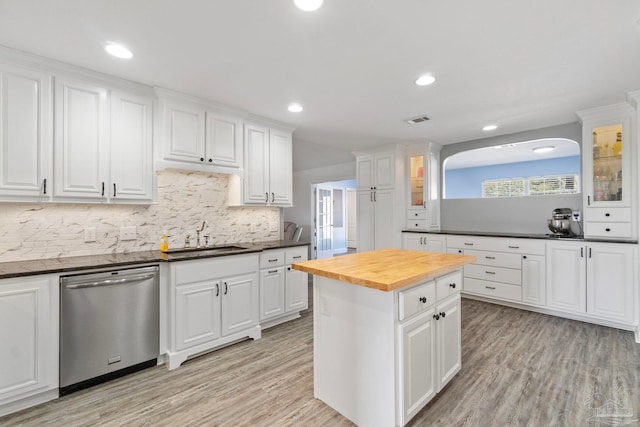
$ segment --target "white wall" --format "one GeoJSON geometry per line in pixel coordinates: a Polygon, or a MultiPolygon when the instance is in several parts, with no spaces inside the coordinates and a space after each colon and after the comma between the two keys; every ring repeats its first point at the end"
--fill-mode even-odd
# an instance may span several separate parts
{"type": "Polygon", "coordinates": [[[293,207],[283,209],[284,221],[290,221],[304,227],[300,240],[311,241],[311,234],[312,226],[314,201],[312,190],[313,184],[332,181],[337,181],[354,179],[356,175],[356,164],[354,160],[353,162],[343,163],[330,166],[293,172],[293,207]]]}
{"type": "Polygon", "coordinates": [[[205,219],[209,224],[203,233],[211,236],[210,243],[215,244],[246,242],[256,242],[280,239],[280,208],[262,207],[227,207],[228,175],[208,173],[171,170],[158,171],[158,204],[150,206],[84,204],[0,203],[0,258],[3,262],[32,259],[53,258],[64,256],[91,255],[149,250],[158,250],[162,231],[166,229],[170,237],[170,247],[183,247],[185,234],[189,234],[195,245],[195,231],[205,219]],[[119,230],[120,226],[137,226],[137,237],[136,241],[119,241],[119,230]],[[84,243],[84,231],[86,227],[96,227],[97,242],[84,243]]]}

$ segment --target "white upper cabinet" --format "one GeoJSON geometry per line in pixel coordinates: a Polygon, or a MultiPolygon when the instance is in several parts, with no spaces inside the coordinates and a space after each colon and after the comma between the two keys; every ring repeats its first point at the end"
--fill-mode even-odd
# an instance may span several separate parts
{"type": "Polygon", "coordinates": [[[152,98],[126,91],[113,89],[107,86],[75,78],[57,77],[56,82],[56,97],[55,108],[56,126],[54,144],[54,201],[102,202],[121,203],[148,203],[153,201],[152,106],[152,98]]]}
{"type": "Polygon", "coordinates": [[[242,168],[243,152],[243,124],[241,120],[232,116],[214,112],[206,111],[206,129],[205,133],[206,139],[206,163],[210,165],[223,166],[234,168],[242,168]]]}
{"type": "Polygon", "coordinates": [[[229,183],[229,205],[264,205],[288,207],[292,205],[292,135],[290,130],[281,130],[254,123],[244,123],[244,178],[232,176],[229,183]]]}
{"type": "Polygon", "coordinates": [[[357,190],[368,190],[388,188],[394,187],[396,183],[395,168],[396,152],[383,152],[375,154],[363,156],[358,156],[357,161],[357,190]]]}
{"type": "Polygon", "coordinates": [[[160,166],[219,173],[241,173],[243,166],[243,121],[240,116],[229,113],[224,109],[206,100],[187,96],[163,89],[157,88],[156,90],[160,97],[159,108],[162,123],[160,127],[162,135],[163,144],[158,157],[160,166]]]}
{"type": "Polygon", "coordinates": [[[111,91],[111,123],[110,166],[111,174],[110,199],[153,200],[153,158],[152,145],[153,141],[152,132],[152,100],[148,98],[118,91],[111,91]]]}
{"type": "Polygon", "coordinates": [[[185,102],[183,103],[163,100],[164,109],[163,114],[164,124],[165,150],[165,158],[180,161],[205,164],[205,111],[197,105],[191,105],[185,102]]]}
{"type": "Polygon", "coordinates": [[[25,197],[37,200],[47,200],[51,194],[51,184],[50,169],[52,137],[52,113],[51,74],[44,72],[0,63],[0,198],[10,200],[20,200],[25,197]]]}
{"type": "Polygon", "coordinates": [[[97,85],[59,76],[56,80],[56,105],[55,112],[56,122],[54,158],[55,162],[54,197],[62,198],[107,199],[109,193],[108,184],[108,112],[107,105],[108,89],[97,85]]]}

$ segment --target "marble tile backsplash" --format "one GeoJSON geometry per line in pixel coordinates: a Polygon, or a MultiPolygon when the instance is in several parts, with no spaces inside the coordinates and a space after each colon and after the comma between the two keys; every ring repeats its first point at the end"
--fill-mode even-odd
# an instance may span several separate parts
{"type": "Polygon", "coordinates": [[[196,230],[205,219],[208,223],[202,235],[210,235],[210,244],[221,244],[241,242],[258,242],[278,239],[280,235],[280,209],[268,207],[227,207],[228,175],[220,174],[172,170],[158,171],[157,180],[157,205],[46,204],[22,203],[0,203],[0,262],[85,255],[94,255],[158,249],[162,233],[165,229],[169,237],[170,247],[182,247],[187,233],[191,238],[191,243],[195,245],[196,230]],[[120,228],[124,226],[136,226],[137,239],[129,241],[120,241],[120,228]],[[96,242],[85,242],[85,228],[96,227],[96,242]]]}

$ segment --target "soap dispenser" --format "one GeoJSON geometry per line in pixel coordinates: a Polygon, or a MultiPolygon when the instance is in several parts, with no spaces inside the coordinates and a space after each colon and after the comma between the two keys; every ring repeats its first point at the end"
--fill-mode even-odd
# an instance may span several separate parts
{"type": "Polygon", "coordinates": [[[166,231],[164,231],[161,237],[160,247],[160,251],[163,252],[169,251],[168,250],[169,248],[168,237],[166,233],[166,231]]]}

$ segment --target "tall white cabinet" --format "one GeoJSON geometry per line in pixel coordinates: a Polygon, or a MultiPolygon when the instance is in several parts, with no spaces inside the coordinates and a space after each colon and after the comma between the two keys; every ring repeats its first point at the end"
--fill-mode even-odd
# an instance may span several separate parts
{"type": "Polygon", "coordinates": [[[637,206],[638,202],[637,185],[637,144],[635,112],[632,106],[628,102],[577,112],[582,124],[582,168],[584,219],[584,235],[588,238],[615,240],[624,240],[637,239],[638,233],[637,206]]]}
{"type": "Polygon", "coordinates": [[[358,252],[391,247],[402,247],[401,232],[404,225],[404,189],[404,150],[400,147],[393,147],[387,150],[370,153],[356,153],[357,194],[356,199],[358,252]]]}
{"type": "Polygon", "coordinates": [[[35,200],[47,200],[52,195],[51,162],[53,102],[52,93],[52,75],[43,71],[0,63],[0,197],[18,200],[25,198],[35,200]]]}
{"type": "Polygon", "coordinates": [[[418,230],[435,231],[440,229],[440,202],[439,195],[440,145],[431,143],[407,147],[407,163],[406,167],[407,181],[407,205],[406,228],[410,230],[418,230]]]}

